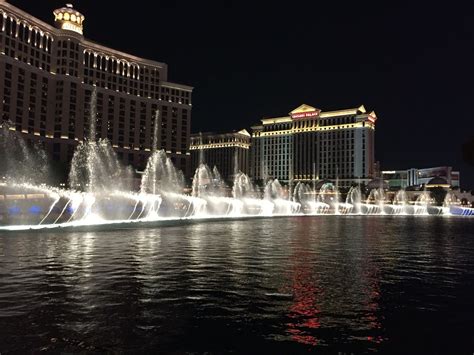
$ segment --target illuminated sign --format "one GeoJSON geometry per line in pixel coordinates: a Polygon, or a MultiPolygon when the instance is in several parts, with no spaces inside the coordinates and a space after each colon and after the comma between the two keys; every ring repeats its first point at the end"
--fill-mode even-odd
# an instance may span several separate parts
{"type": "Polygon", "coordinates": [[[291,118],[293,119],[308,118],[315,117],[319,115],[319,111],[309,111],[307,112],[302,112],[291,114],[291,118]]]}

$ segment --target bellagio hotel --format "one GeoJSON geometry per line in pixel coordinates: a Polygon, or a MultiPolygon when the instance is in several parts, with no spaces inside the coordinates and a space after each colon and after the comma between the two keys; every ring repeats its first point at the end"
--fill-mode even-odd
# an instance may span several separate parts
{"type": "Polygon", "coordinates": [[[123,162],[142,169],[151,151],[154,127],[158,125],[158,147],[166,150],[176,166],[186,173],[190,166],[189,146],[192,102],[192,87],[169,82],[167,64],[141,58],[115,50],[85,39],[83,35],[84,16],[69,4],[54,11],[54,27],[13,6],[4,0],[0,0],[0,121],[11,121],[10,129],[18,131],[30,142],[41,143],[55,160],[67,162],[71,159],[76,145],[87,137],[91,112],[91,95],[96,91],[96,116],[97,138],[108,138],[123,162]],[[155,115],[158,108],[161,114],[155,115]]]}

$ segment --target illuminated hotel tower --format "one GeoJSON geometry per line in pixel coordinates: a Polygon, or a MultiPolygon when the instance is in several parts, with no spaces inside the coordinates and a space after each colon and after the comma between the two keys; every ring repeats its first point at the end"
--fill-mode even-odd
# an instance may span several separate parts
{"type": "Polygon", "coordinates": [[[151,150],[154,124],[159,126],[158,147],[166,150],[176,166],[186,172],[190,167],[189,141],[192,103],[191,99],[192,87],[174,83],[168,81],[168,68],[166,64],[141,58],[106,47],[83,38],[84,16],[69,4],[54,11],[55,28],[4,1],[0,0],[0,98],[0,121],[11,121],[11,128],[21,133],[27,141],[42,144],[55,161],[70,162],[76,145],[87,137],[91,111],[91,97],[96,91],[96,138],[108,138],[122,161],[139,169],[144,167],[151,150]],[[157,108],[160,112],[159,121],[155,122],[157,108]]]}
{"type": "Polygon", "coordinates": [[[251,170],[251,174],[257,181],[269,178],[276,178],[283,182],[291,184],[300,181],[308,182],[328,179],[333,180],[338,179],[340,187],[348,187],[355,182],[366,182],[372,179],[374,174],[374,136],[376,117],[375,112],[367,113],[364,106],[350,109],[324,112],[314,107],[304,104],[292,111],[286,116],[262,119],[260,124],[252,127],[251,170]]]}
{"type": "Polygon", "coordinates": [[[229,183],[232,183],[236,175],[240,172],[247,174],[249,173],[249,159],[250,143],[251,137],[247,130],[243,130],[226,133],[201,133],[191,134],[191,141],[190,146],[192,171],[196,169],[201,163],[206,163],[212,170],[215,166],[220,173],[222,178],[229,183]]]}

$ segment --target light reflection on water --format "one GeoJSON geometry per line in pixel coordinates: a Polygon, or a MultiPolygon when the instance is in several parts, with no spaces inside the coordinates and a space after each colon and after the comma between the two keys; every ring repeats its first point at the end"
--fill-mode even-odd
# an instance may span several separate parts
{"type": "Polygon", "coordinates": [[[400,351],[452,349],[453,344],[446,337],[456,334],[458,350],[469,349],[474,344],[468,333],[474,324],[470,305],[474,278],[474,258],[473,221],[459,218],[329,217],[301,217],[208,223],[152,229],[81,233],[51,233],[0,235],[0,330],[0,351],[147,351],[158,348],[162,351],[256,352],[260,350],[291,352],[316,348],[332,352],[400,351]]]}

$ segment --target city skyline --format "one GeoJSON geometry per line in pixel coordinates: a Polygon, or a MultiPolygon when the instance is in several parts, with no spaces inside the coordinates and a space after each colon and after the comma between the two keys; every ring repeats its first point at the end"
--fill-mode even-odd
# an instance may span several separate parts
{"type": "MultiPolygon", "coordinates": [[[[376,136],[376,160],[380,161],[382,170],[425,166],[450,165],[461,170],[461,187],[470,188],[474,179],[473,169],[463,162],[461,146],[473,133],[473,124],[469,117],[469,101],[473,88],[468,84],[471,74],[473,26],[468,16],[469,12],[452,10],[434,6],[427,8],[417,4],[405,9],[402,5],[382,6],[347,5],[343,8],[328,4],[295,6],[291,9],[258,5],[246,7],[244,2],[214,5],[183,2],[176,4],[157,2],[153,5],[147,4],[130,19],[123,18],[123,8],[79,0],[72,5],[86,15],[85,36],[96,42],[151,59],[169,63],[171,78],[195,87],[193,112],[192,131],[226,131],[249,127],[257,120],[287,112],[301,102],[326,110],[367,105],[374,109],[380,118],[376,136]],[[149,45],[154,38],[156,45],[149,45]]],[[[52,10],[65,4],[61,1],[53,1],[47,5],[14,0],[8,2],[52,24],[52,10]]]]}
{"type": "Polygon", "coordinates": [[[311,352],[405,354],[469,353],[474,349],[472,299],[474,280],[474,125],[471,118],[474,24],[472,10],[449,4],[443,6],[391,3],[286,2],[282,5],[258,2],[164,1],[126,3],[82,0],[72,3],[53,1],[0,0],[0,341],[0,353],[306,353],[311,352]]]}

